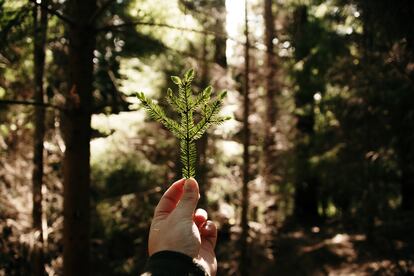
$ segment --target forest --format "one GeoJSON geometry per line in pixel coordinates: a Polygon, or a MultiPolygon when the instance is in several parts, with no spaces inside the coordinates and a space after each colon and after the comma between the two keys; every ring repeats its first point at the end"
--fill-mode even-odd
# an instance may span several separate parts
{"type": "Polygon", "coordinates": [[[148,233],[155,206],[167,188],[182,176],[194,176],[201,188],[199,206],[205,209],[218,228],[217,258],[219,275],[414,275],[414,1],[406,0],[17,0],[0,0],[0,276],[27,275],[140,275],[148,258],[148,233]],[[216,124],[194,140],[194,172],[184,164],[179,139],[145,110],[146,98],[177,121],[179,117],[167,100],[179,81],[171,76],[192,77],[193,94],[220,100],[216,124]]]}

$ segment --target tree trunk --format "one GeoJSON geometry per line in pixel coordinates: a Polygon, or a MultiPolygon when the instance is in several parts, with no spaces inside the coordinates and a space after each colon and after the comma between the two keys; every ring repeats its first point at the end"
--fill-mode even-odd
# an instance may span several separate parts
{"type": "MultiPolygon", "coordinates": [[[[45,275],[44,264],[43,239],[42,222],[42,193],[43,171],[43,146],[45,131],[45,107],[36,105],[34,117],[34,145],[33,162],[32,185],[32,197],[33,201],[32,210],[32,223],[34,234],[34,245],[32,255],[32,272],[34,276],[45,275]]],[[[35,86],[34,97],[34,101],[43,104],[44,102],[44,93],[43,82],[45,59],[45,49],[48,19],[47,14],[45,10],[35,6],[33,9],[34,35],[34,80],[35,86]]],[[[44,1],[46,5],[48,1],[44,1]]]]}
{"type": "MultiPolygon", "coordinates": [[[[198,153],[197,161],[198,173],[198,178],[201,185],[199,206],[207,210],[208,207],[206,194],[209,186],[207,174],[208,174],[207,154],[208,142],[208,133],[206,133],[196,142],[198,153]]],[[[203,90],[208,84],[208,77],[209,75],[207,59],[208,52],[207,47],[207,35],[203,34],[202,55],[201,82],[200,85],[203,90]]],[[[206,25],[206,23],[203,24],[206,25]]]]}
{"type": "MultiPolygon", "coordinates": [[[[210,186],[208,175],[209,169],[210,169],[208,164],[207,159],[209,153],[208,149],[209,137],[207,132],[197,141],[198,153],[199,151],[198,160],[198,178],[202,186],[200,193],[201,197],[199,203],[200,207],[208,210],[208,199],[206,194],[210,186]]],[[[211,14],[215,21],[210,28],[207,20],[203,21],[203,26],[207,26],[206,31],[213,31],[219,34],[224,34],[225,30],[226,12],[224,0],[219,0],[214,6],[213,10],[217,13],[211,14]]],[[[226,38],[222,36],[218,35],[214,37],[214,62],[224,68],[227,68],[226,49],[226,38]]],[[[208,46],[208,34],[203,34],[202,55],[201,82],[201,88],[205,88],[209,83],[209,78],[210,74],[209,70],[208,57],[209,53],[208,46]]]]}
{"type": "Polygon", "coordinates": [[[266,62],[265,71],[266,81],[265,85],[266,93],[265,103],[266,111],[265,109],[264,131],[265,129],[263,148],[264,159],[263,174],[267,190],[269,190],[270,186],[275,184],[276,174],[276,119],[278,107],[276,101],[276,96],[278,92],[278,81],[276,78],[277,71],[276,58],[274,53],[273,40],[275,37],[275,33],[274,18],[272,10],[272,0],[264,0],[264,13],[265,33],[266,55],[266,62]]]}
{"type": "Polygon", "coordinates": [[[66,98],[66,105],[67,111],[62,114],[62,130],[66,148],[64,158],[64,219],[63,242],[64,249],[63,256],[63,275],[71,276],[76,275],[89,275],[90,217],[90,146],[91,128],[93,67],[93,51],[95,47],[95,34],[93,26],[89,21],[96,9],[96,0],[83,1],[79,0],[70,0],[68,4],[68,13],[75,23],[68,28],[69,44],[69,83],[70,91],[66,98]]]}
{"type": "Polygon", "coordinates": [[[414,211],[414,175],[413,171],[405,170],[403,168],[402,172],[401,181],[401,191],[402,199],[401,206],[402,210],[407,211],[414,211]]]}
{"type": "Polygon", "coordinates": [[[248,220],[249,198],[249,189],[248,185],[250,178],[249,172],[250,164],[250,158],[249,149],[250,141],[249,114],[250,101],[249,94],[249,74],[250,68],[249,61],[250,57],[249,50],[250,45],[249,38],[248,13],[247,0],[245,0],[245,49],[244,93],[243,110],[244,110],[243,119],[244,132],[243,135],[243,172],[242,195],[241,226],[242,230],[240,240],[241,251],[240,268],[240,272],[242,276],[245,276],[249,274],[248,267],[249,269],[248,246],[248,235],[249,229],[248,220]]]}
{"type": "MultiPolygon", "coordinates": [[[[401,209],[404,211],[414,211],[414,164],[412,160],[413,158],[414,148],[412,144],[412,138],[409,134],[399,139],[399,147],[397,151],[399,155],[399,166],[401,170],[401,176],[400,181],[401,189],[401,209]]],[[[406,128],[407,129],[411,128],[408,125],[406,128]]]]}
{"type": "MultiPolygon", "coordinates": [[[[215,52],[214,53],[214,61],[225,69],[227,67],[226,48],[226,37],[220,35],[216,35],[214,39],[215,52]]],[[[224,0],[219,0],[215,6],[217,13],[215,17],[214,31],[218,34],[225,34],[226,32],[225,28],[226,22],[226,9],[224,0]]]]}
{"type": "Polygon", "coordinates": [[[275,25],[275,21],[272,8],[273,0],[264,0],[264,19],[266,52],[265,79],[265,85],[266,95],[265,99],[264,138],[262,153],[263,159],[262,174],[265,186],[264,188],[266,198],[271,199],[264,212],[265,222],[270,227],[271,233],[271,246],[274,246],[277,230],[277,202],[276,195],[272,188],[278,186],[277,163],[277,151],[276,147],[277,143],[276,138],[277,129],[276,124],[276,119],[278,111],[278,107],[276,97],[279,91],[279,85],[277,77],[277,66],[276,57],[274,50],[273,40],[276,36],[275,25]]]}
{"type": "MultiPolygon", "coordinates": [[[[311,73],[305,71],[300,74],[302,74],[298,83],[299,89],[295,95],[295,102],[296,108],[306,110],[303,114],[297,115],[297,123],[298,139],[296,147],[295,169],[296,173],[294,203],[294,215],[299,222],[312,224],[319,220],[318,209],[318,188],[319,180],[313,173],[309,163],[314,137],[314,128],[313,93],[315,93],[310,86],[312,81],[310,78],[311,73]]],[[[295,54],[297,61],[301,60],[309,54],[311,46],[308,41],[309,32],[307,31],[308,23],[308,14],[306,6],[299,6],[294,13],[294,21],[295,31],[293,35],[293,41],[295,48],[295,54]]]]}
{"type": "MultiPolygon", "coordinates": [[[[401,211],[414,211],[414,147],[413,143],[414,135],[413,123],[408,118],[407,111],[403,111],[397,118],[398,122],[392,124],[396,127],[394,131],[396,138],[395,153],[396,151],[400,172],[401,170],[400,181],[401,207],[401,211]]],[[[414,90],[411,94],[406,94],[409,96],[403,98],[401,102],[410,103],[413,101],[414,90]]],[[[406,104],[400,104],[400,110],[408,110],[406,104]]]]}

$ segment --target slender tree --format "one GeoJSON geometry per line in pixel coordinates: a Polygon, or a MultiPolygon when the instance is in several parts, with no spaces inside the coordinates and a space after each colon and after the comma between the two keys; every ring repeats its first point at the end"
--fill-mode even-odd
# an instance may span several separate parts
{"type": "MultiPolygon", "coordinates": [[[[206,193],[210,187],[209,182],[208,174],[210,170],[207,160],[212,151],[209,151],[209,136],[207,132],[198,142],[199,153],[199,180],[206,188],[200,191],[201,195],[199,203],[201,207],[207,209],[209,208],[207,203],[208,199],[206,193]]],[[[214,20],[214,22],[209,24],[202,24],[206,27],[211,24],[205,31],[208,32],[210,29],[217,34],[225,34],[225,23],[226,19],[225,6],[225,1],[222,0],[212,1],[213,6],[211,16],[214,20]]],[[[224,68],[227,66],[226,49],[226,38],[219,35],[215,35],[213,40],[214,46],[214,53],[213,62],[224,68]]],[[[208,57],[209,53],[208,37],[208,33],[203,33],[202,56],[201,81],[201,87],[205,87],[208,83],[210,76],[208,57]]]]}
{"type": "MultiPolygon", "coordinates": [[[[206,133],[197,141],[196,145],[199,153],[197,156],[197,162],[199,173],[199,181],[204,187],[208,187],[208,179],[207,175],[208,171],[207,155],[208,141],[208,134],[206,133]]],[[[203,34],[202,53],[201,76],[201,87],[204,87],[208,85],[209,72],[207,59],[208,53],[208,39],[207,34],[203,34]]],[[[201,208],[207,209],[208,207],[206,193],[206,189],[200,189],[200,199],[199,203],[201,208]]]]}
{"type": "Polygon", "coordinates": [[[248,235],[249,229],[248,220],[249,198],[249,189],[248,185],[250,177],[249,173],[250,163],[250,159],[249,148],[250,142],[249,113],[250,104],[249,91],[249,76],[250,66],[249,62],[250,56],[249,50],[250,46],[249,36],[248,13],[247,0],[245,0],[244,14],[245,34],[245,49],[244,86],[243,109],[243,125],[244,129],[243,136],[243,172],[242,195],[241,218],[241,226],[242,230],[240,238],[241,253],[240,264],[240,271],[242,276],[248,275],[248,266],[249,268],[248,259],[248,235]]]}
{"type": "Polygon", "coordinates": [[[68,276],[77,275],[89,275],[90,211],[90,149],[91,127],[93,67],[93,51],[95,47],[95,30],[93,24],[90,20],[96,12],[96,0],[83,1],[79,0],[72,0],[67,2],[68,14],[75,24],[68,24],[69,50],[69,90],[66,96],[66,111],[62,113],[62,131],[66,147],[63,164],[64,168],[64,218],[63,241],[63,274],[68,276]]]}
{"type": "Polygon", "coordinates": [[[226,46],[226,40],[227,38],[223,35],[217,35],[220,34],[226,34],[225,26],[226,24],[226,9],[224,0],[216,0],[215,7],[215,14],[212,15],[215,20],[213,26],[213,30],[216,34],[214,37],[214,49],[215,47],[214,56],[214,61],[225,69],[227,67],[226,46]]]}
{"type": "MultiPolygon", "coordinates": [[[[312,142],[314,139],[314,108],[313,95],[316,91],[314,90],[312,80],[311,67],[307,67],[297,76],[298,90],[295,95],[295,102],[296,108],[305,111],[297,115],[297,129],[298,133],[297,138],[295,162],[296,170],[296,181],[294,199],[294,215],[299,221],[313,223],[318,219],[318,178],[312,173],[309,159],[312,153],[312,142]]],[[[294,27],[293,42],[295,49],[295,57],[298,61],[303,59],[310,53],[312,45],[309,36],[311,35],[308,31],[309,27],[307,6],[302,5],[297,7],[294,13],[294,27]]]]}
{"type": "Polygon", "coordinates": [[[265,78],[266,76],[265,85],[266,92],[265,105],[264,132],[263,155],[264,159],[263,174],[268,191],[270,185],[274,184],[275,175],[276,149],[276,142],[275,138],[276,134],[276,119],[278,107],[276,101],[276,96],[278,92],[278,81],[276,78],[277,70],[276,57],[274,51],[273,39],[275,38],[275,32],[274,17],[272,9],[272,0],[264,0],[264,12],[265,34],[266,55],[265,78]]]}
{"type": "MultiPolygon", "coordinates": [[[[33,275],[44,275],[43,244],[42,217],[42,193],[43,171],[43,154],[44,150],[43,146],[45,131],[45,108],[42,106],[35,106],[34,125],[34,147],[33,162],[32,185],[33,202],[32,209],[32,222],[34,233],[34,246],[32,254],[32,263],[33,275]]],[[[48,18],[47,11],[34,5],[33,10],[34,42],[34,83],[35,81],[34,101],[43,104],[44,102],[44,86],[43,82],[45,59],[45,48],[47,32],[48,18]]],[[[42,1],[47,5],[47,0],[42,1]]]]}

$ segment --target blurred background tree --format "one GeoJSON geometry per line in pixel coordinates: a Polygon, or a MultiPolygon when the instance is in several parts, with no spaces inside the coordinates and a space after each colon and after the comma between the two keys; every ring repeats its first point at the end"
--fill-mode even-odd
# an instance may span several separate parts
{"type": "Polygon", "coordinates": [[[249,0],[246,7],[249,40],[246,44],[245,1],[232,0],[202,1],[97,0],[93,1],[0,0],[0,233],[0,275],[137,275],[145,264],[147,235],[153,209],[162,193],[180,174],[178,147],[176,140],[162,126],[147,119],[132,94],[141,90],[153,98],[163,99],[167,87],[172,87],[169,75],[180,75],[188,68],[196,68],[196,92],[209,83],[218,90],[229,90],[222,114],[234,114],[234,119],[212,130],[198,144],[198,167],[202,198],[200,203],[219,226],[218,275],[274,275],[365,274],[406,275],[414,272],[414,182],[414,30],[411,26],[414,10],[412,1],[309,0],[249,0]],[[246,90],[249,96],[246,109],[246,90]]]}

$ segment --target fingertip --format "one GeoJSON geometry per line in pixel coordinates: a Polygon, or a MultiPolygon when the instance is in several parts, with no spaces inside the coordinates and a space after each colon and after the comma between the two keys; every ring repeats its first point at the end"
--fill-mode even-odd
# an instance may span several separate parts
{"type": "Polygon", "coordinates": [[[200,232],[202,239],[203,240],[209,243],[213,249],[215,248],[217,240],[217,227],[215,223],[210,220],[208,220],[203,226],[200,230],[200,232]]]}
{"type": "MultiPolygon", "coordinates": [[[[198,202],[199,198],[200,198],[199,189],[198,183],[192,178],[188,178],[190,179],[186,179],[184,183],[184,194],[182,200],[185,201],[191,201],[198,202]]],[[[194,212],[196,206],[194,205],[192,212],[194,212]]]]}
{"type": "Polygon", "coordinates": [[[193,178],[191,177],[192,178],[185,179],[184,184],[184,190],[187,192],[193,192],[197,191],[197,193],[199,189],[197,181],[193,178]]]}
{"type": "Polygon", "coordinates": [[[181,213],[182,217],[184,218],[188,218],[192,219],[194,218],[194,214],[199,198],[200,198],[199,189],[197,182],[192,178],[190,178],[185,180],[184,187],[184,191],[182,196],[177,206],[176,211],[180,213],[181,213]]]}
{"type": "Polygon", "coordinates": [[[182,178],[174,182],[171,186],[176,185],[183,187],[185,183],[186,178],[185,180],[185,178],[182,178]]]}
{"type": "Polygon", "coordinates": [[[168,187],[164,194],[169,193],[167,192],[175,190],[181,192],[180,197],[184,190],[185,180],[184,178],[183,178],[176,181],[168,187]]]}
{"type": "Polygon", "coordinates": [[[208,220],[206,224],[206,228],[209,232],[216,233],[217,233],[217,227],[215,223],[213,221],[209,220],[208,220]]]}
{"type": "Polygon", "coordinates": [[[180,190],[182,192],[184,187],[185,181],[185,179],[183,178],[181,179],[180,179],[172,183],[167,189],[164,193],[164,194],[168,193],[173,190],[180,190]]]}
{"type": "Polygon", "coordinates": [[[194,221],[199,229],[201,227],[206,223],[208,216],[207,211],[201,208],[200,208],[196,210],[194,216],[194,221]]]}
{"type": "Polygon", "coordinates": [[[197,216],[204,217],[207,221],[208,214],[206,210],[202,208],[198,208],[195,212],[195,216],[197,216]]]}
{"type": "Polygon", "coordinates": [[[204,236],[217,236],[217,228],[216,224],[212,221],[211,220],[207,220],[205,224],[204,224],[202,228],[202,233],[200,233],[204,236]]]}

